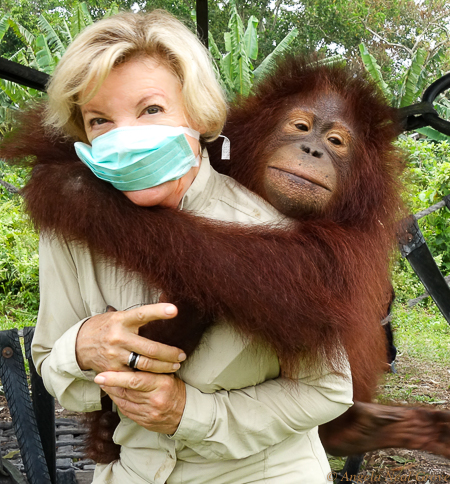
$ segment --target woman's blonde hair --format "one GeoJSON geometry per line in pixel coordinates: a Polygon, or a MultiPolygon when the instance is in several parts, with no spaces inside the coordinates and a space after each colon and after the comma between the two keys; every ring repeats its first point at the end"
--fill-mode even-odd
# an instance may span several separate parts
{"type": "Polygon", "coordinates": [[[208,51],[188,28],[170,14],[162,10],[155,10],[148,14],[122,13],[99,21],[84,30],[68,48],[58,65],[50,81],[48,88],[48,103],[46,113],[46,124],[81,140],[87,141],[80,107],[92,98],[113,68],[133,58],[144,56],[156,58],[180,80],[185,112],[194,123],[206,130],[202,137],[206,142],[215,139],[222,130],[226,115],[226,104],[222,90],[217,80],[208,51]],[[92,90],[92,80],[96,86],[92,90]]]}

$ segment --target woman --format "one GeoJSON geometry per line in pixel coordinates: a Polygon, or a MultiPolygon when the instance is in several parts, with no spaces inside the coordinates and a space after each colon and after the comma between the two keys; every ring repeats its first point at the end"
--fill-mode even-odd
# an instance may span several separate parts
{"type": "MultiPolygon", "coordinates": [[[[78,243],[44,232],[40,243],[41,304],[33,346],[33,357],[47,388],[68,409],[87,412],[99,409],[102,390],[112,397],[122,420],[113,437],[121,447],[120,461],[96,467],[94,483],[230,483],[271,482],[284,484],[304,482],[321,484],[331,480],[328,463],[317,433],[317,426],[342,414],[351,404],[351,379],[322,371],[303,368],[297,382],[287,382],[280,377],[280,366],[275,354],[241,338],[222,320],[205,332],[200,346],[187,362],[182,350],[138,337],[138,328],[150,320],[172,318],[178,310],[171,304],[154,304],[160,296],[155,288],[146,287],[136,274],[128,274],[78,243]],[[119,310],[105,312],[108,305],[119,310]]],[[[225,104],[205,49],[189,30],[165,12],[155,11],[147,15],[123,14],[101,21],[86,29],[67,50],[51,81],[46,119],[49,126],[77,139],[76,148],[81,159],[99,177],[105,179],[137,205],[179,208],[213,219],[252,224],[283,221],[283,216],[256,196],[211,168],[206,152],[201,150],[202,142],[218,137],[225,119],[225,104]]]]}

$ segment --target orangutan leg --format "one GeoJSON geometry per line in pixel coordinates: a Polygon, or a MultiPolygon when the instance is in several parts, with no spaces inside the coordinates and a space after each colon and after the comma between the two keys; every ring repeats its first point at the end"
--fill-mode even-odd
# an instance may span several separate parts
{"type": "Polygon", "coordinates": [[[399,448],[424,450],[450,458],[450,411],[440,411],[416,407],[399,407],[358,402],[340,417],[320,427],[319,431],[322,442],[327,452],[332,455],[341,456],[360,454],[378,449],[395,447],[399,448]]]}

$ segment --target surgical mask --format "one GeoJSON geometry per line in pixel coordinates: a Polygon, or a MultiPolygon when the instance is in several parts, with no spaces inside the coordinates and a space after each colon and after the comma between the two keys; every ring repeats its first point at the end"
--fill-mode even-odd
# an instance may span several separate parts
{"type": "Polygon", "coordinates": [[[117,189],[121,191],[135,191],[157,186],[165,182],[179,179],[195,166],[199,166],[199,157],[195,156],[184,134],[188,135],[198,140],[200,133],[190,128],[159,125],[147,125],[143,126],[130,126],[114,129],[94,139],[91,146],[81,142],[75,142],[75,149],[78,156],[93,172],[97,177],[110,183],[117,189]]]}

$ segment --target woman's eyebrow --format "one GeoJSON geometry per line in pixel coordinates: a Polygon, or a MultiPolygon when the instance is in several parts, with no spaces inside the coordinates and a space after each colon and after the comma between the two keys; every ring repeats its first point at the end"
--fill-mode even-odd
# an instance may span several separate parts
{"type": "Polygon", "coordinates": [[[82,114],[84,115],[89,114],[93,114],[103,116],[105,116],[105,113],[96,109],[90,108],[88,108],[84,110],[83,109],[82,107],[82,114]]]}
{"type": "Polygon", "coordinates": [[[137,102],[138,107],[139,105],[148,103],[150,101],[155,98],[159,98],[166,99],[166,97],[164,93],[162,92],[157,92],[147,95],[140,99],[138,103],[137,102]]]}

